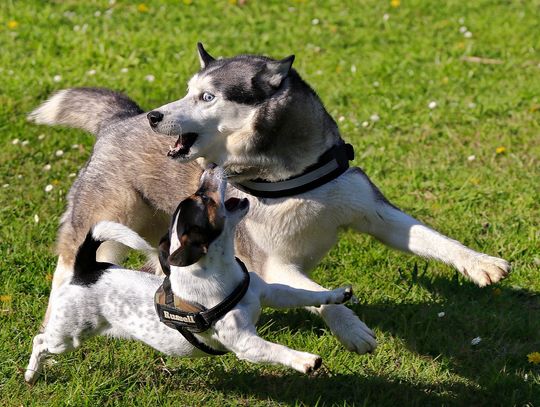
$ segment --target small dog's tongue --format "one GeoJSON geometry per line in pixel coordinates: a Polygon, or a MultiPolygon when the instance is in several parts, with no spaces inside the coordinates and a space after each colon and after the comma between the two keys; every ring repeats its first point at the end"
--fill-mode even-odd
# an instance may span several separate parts
{"type": "Polygon", "coordinates": [[[167,155],[174,158],[178,156],[184,155],[188,154],[191,147],[195,141],[198,135],[197,133],[186,133],[180,135],[177,140],[174,146],[169,148],[167,155]]]}

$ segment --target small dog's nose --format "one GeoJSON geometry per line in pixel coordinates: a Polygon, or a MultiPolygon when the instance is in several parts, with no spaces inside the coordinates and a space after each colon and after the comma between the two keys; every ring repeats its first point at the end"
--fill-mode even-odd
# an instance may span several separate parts
{"type": "Polygon", "coordinates": [[[157,111],[150,111],[147,115],[147,117],[149,121],[150,126],[153,128],[155,128],[159,122],[161,122],[164,116],[161,112],[157,111]]]}

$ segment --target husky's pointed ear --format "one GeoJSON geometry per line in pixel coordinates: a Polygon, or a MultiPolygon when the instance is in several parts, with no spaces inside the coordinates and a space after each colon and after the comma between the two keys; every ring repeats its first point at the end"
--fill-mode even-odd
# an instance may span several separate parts
{"type": "Polygon", "coordinates": [[[200,62],[201,69],[204,69],[207,65],[215,60],[204,48],[202,43],[198,42],[197,44],[199,60],[200,62]]]}
{"type": "Polygon", "coordinates": [[[271,61],[267,62],[266,66],[267,70],[267,79],[270,85],[275,88],[278,88],[289,73],[295,57],[294,55],[291,55],[279,61],[271,61]]]}

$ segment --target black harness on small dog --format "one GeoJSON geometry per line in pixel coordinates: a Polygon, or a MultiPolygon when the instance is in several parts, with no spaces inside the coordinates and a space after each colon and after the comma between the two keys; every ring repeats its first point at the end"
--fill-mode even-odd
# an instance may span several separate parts
{"type": "Polygon", "coordinates": [[[228,352],[214,349],[197,339],[194,333],[200,333],[209,329],[213,323],[223,316],[238,304],[245,294],[249,286],[250,279],[248,270],[244,264],[240,259],[236,258],[236,260],[241,267],[244,275],[243,281],[234,289],[234,291],[221,302],[212,308],[208,309],[200,304],[188,302],[174,295],[172,291],[168,273],[163,283],[156,292],[154,300],[156,311],[161,321],[171,328],[176,329],[189,342],[195,347],[206,353],[213,355],[222,355],[228,352]]]}
{"type": "Polygon", "coordinates": [[[237,188],[246,193],[257,197],[272,198],[288,197],[312,190],[335,179],[346,171],[349,167],[349,161],[354,160],[354,151],[353,146],[342,141],[325,152],[321,155],[316,163],[308,167],[303,173],[281,181],[271,182],[258,179],[256,180],[243,181],[239,183],[230,183],[237,188]]]}

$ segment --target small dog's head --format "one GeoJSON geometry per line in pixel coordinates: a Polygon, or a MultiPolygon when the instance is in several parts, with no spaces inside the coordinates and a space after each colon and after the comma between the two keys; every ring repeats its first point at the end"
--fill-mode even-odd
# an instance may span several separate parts
{"type": "Polygon", "coordinates": [[[181,202],[177,208],[173,216],[169,233],[160,244],[160,255],[170,266],[183,267],[196,263],[216,245],[219,249],[219,256],[228,246],[233,253],[234,230],[237,224],[249,210],[249,201],[246,199],[230,198],[225,201],[226,181],[221,168],[214,165],[204,171],[201,177],[199,189],[192,195],[181,202]]]}

